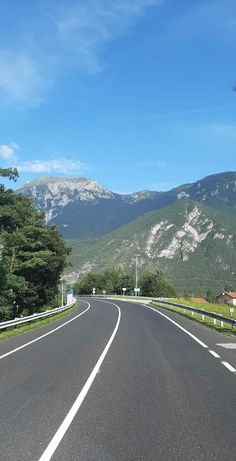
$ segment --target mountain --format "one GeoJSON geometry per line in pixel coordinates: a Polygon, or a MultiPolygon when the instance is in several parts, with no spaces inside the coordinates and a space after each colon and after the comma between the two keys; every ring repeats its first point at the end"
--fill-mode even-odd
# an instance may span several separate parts
{"type": "Polygon", "coordinates": [[[86,178],[69,179],[61,177],[47,177],[28,183],[16,191],[34,198],[38,209],[46,212],[46,219],[49,224],[55,224],[66,239],[83,238],[93,238],[110,232],[116,229],[149,211],[161,209],[185,197],[207,204],[231,213],[231,208],[236,206],[236,172],[229,172],[209,176],[192,184],[183,185],[166,192],[142,191],[131,194],[123,195],[112,192],[94,180],[86,178]]]}
{"type": "Polygon", "coordinates": [[[160,200],[163,194],[158,192],[144,191],[128,195],[120,195],[112,192],[94,180],[85,178],[70,179],[59,177],[47,177],[28,183],[16,191],[17,192],[34,198],[37,208],[46,212],[46,219],[49,224],[55,224],[61,232],[65,238],[74,238],[79,236],[83,238],[89,238],[109,232],[132,220],[146,212],[167,204],[169,200],[164,197],[160,200]]]}
{"type": "Polygon", "coordinates": [[[231,215],[207,206],[203,203],[194,202],[187,198],[183,198],[170,206],[158,211],[148,213],[115,231],[98,239],[91,241],[72,241],[72,259],[73,268],[68,279],[74,279],[90,270],[97,271],[116,265],[134,272],[135,258],[138,255],[139,271],[149,267],[159,267],[164,270],[178,291],[202,295],[210,288],[216,293],[224,289],[226,284],[232,284],[235,288],[236,268],[236,219],[234,214],[231,215]]]}
{"type": "Polygon", "coordinates": [[[178,198],[182,196],[188,197],[194,200],[202,202],[217,208],[221,208],[227,206],[236,206],[236,172],[226,172],[222,173],[208,176],[194,183],[181,186],[172,190],[172,193],[176,193],[178,198]]]}

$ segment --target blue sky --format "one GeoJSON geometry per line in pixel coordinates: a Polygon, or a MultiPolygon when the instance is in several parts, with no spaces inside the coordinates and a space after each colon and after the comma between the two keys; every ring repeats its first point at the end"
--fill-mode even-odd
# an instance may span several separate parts
{"type": "Polygon", "coordinates": [[[146,189],[165,190],[187,182],[191,182],[213,173],[236,170],[236,93],[231,90],[236,83],[235,45],[236,41],[236,0],[64,0],[9,0],[1,5],[0,26],[0,166],[18,166],[20,174],[18,185],[41,176],[50,175],[73,177],[85,176],[94,178],[113,191],[125,193],[146,189]]]}

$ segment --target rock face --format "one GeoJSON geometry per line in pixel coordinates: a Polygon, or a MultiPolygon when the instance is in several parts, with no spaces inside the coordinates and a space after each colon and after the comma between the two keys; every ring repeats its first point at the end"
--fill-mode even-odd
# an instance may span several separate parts
{"type": "MultiPolygon", "coordinates": [[[[205,240],[207,236],[212,230],[214,226],[213,222],[206,217],[196,205],[190,212],[186,214],[186,218],[184,223],[179,230],[175,233],[170,242],[167,248],[163,249],[158,255],[160,257],[164,257],[170,259],[175,257],[178,252],[181,252],[181,257],[183,261],[189,260],[189,253],[194,252],[198,245],[200,243],[205,240]]],[[[174,225],[170,225],[166,227],[166,230],[171,227],[174,225]]]]}
{"type": "Polygon", "coordinates": [[[100,199],[105,199],[105,200],[114,198],[114,194],[94,180],[85,178],[71,179],[50,177],[46,177],[29,183],[18,190],[18,192],[27,195],[34,197],[37,207],[41,210],[46,212],[46,220],[48,222],[55,218],[62,213],[63,209],[69,204],[77,202],[97,203],[100,199]]]}
{"type": "Polygon", "coordinates": [[[235,290],[236,270],[236,173],[223,173],[207,177],[193,184],[187,184],[166,192],[142,191],[127,195],[120,195],[112,192],[92,179],[82,178],[72,179],[48,177],[27,184],[17,191],[34,198],[38,208],[46,213],[47,223],[56,225],[66,238],[71,240],[72,251],[71,258],[73,266],[68,273],[68,279],[72,281],[91,270],[98,271],[114,265],[123,267],[131,271],[134,270],[134,256],[138,255],[139,271],[149,267],[161,267],[171,279],[178,291],[200,294],[204,294],[208,288],[212,288],[216,293],[221,291],[230,283],[235,290]]]}
{"type": "Polygon", "coordinates": [[[159,207],[157,201],[162,194],[157,192],[144,191],[128,195],[121,195],[113,193],[93,179],[83,178],[72,179],[53,177],[45,177],[27,184],[16,192],[33,197],[35,201],[37,208],[45,212],[46,220],[49,224],[55,224],[66,238],[89,238],[101,235],[115,229],[146,212],[159,207]]]}
{"type": "Polygon", "coordinates": [[[209,176],[192,184],[184,185],[167,192],[142,191],[126,195],[115,194],[94,180],[86,178],[69,179],[60,177],[47,177],[28,183],[17,192],[34,197],[37,208],[46,212],[46,219],[49,224],[55,224],[66,239],[77,238],[90,238],[97,237],[115,230],[147,212],[164,208],[173,203],[187,198],[210,205],[216,208],[236,207],[236,173],[231,172],[209,176]]]}
{"type": "Polygon", "coordinates": [[[150,212],[115,231],[98,239],[88,242],[75,240],[72,244],[72,262],[77,271],[69,273],[71,280],[92,270],[97,271],[113,266],[120,267],[134,271],[135,257],[138,256],[138,263],[140,271],[148,267],[161,267],[171,279],[178,291],[205,294],[208,288],[212,288],[215,292],[223,290],[225,284],[234,283],[236,272],[236,219],[201,203],[194,202],[186,198],[176,202],[170,206],[158,211],[150,212]]]}

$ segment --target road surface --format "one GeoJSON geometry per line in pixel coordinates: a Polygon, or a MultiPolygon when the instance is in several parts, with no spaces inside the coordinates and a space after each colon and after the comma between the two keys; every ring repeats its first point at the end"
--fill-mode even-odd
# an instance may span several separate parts
{"type": "Polygon", "coordinates": [[[236,351],[233,339],[219,334],[180,316],[160,308],[157,312],[142,305],[120,301],[87,298],[80,301],[76,313],[38,329],[0,343],[0,461],[46,461],[50,459],[60,461],[154,461],[189,460],[193,461],[236,460],[235,434],[236,430],[236,351]],[[231,350],[222,346],[231,344],[231,350]]]}

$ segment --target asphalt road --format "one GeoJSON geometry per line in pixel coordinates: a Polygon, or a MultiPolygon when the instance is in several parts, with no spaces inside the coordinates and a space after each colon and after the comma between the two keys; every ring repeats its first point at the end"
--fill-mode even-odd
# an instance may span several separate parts
{"type": "Polygon", "coordinates": [[[194,323],[176,314],[160,309],[156,312],[146,307],[129,302],[88,299],[81,302],[76,313],[42,328],[0,343],[0,461],[46,461],[50,459],[61,461],[134,461],[145,460],[169,461],[173,460],[210,461],[236,460],[235,434],[236,424],[236,349],[229,350],[217,344],[234,343],[233,338],[228,338],[194,323]]]}

